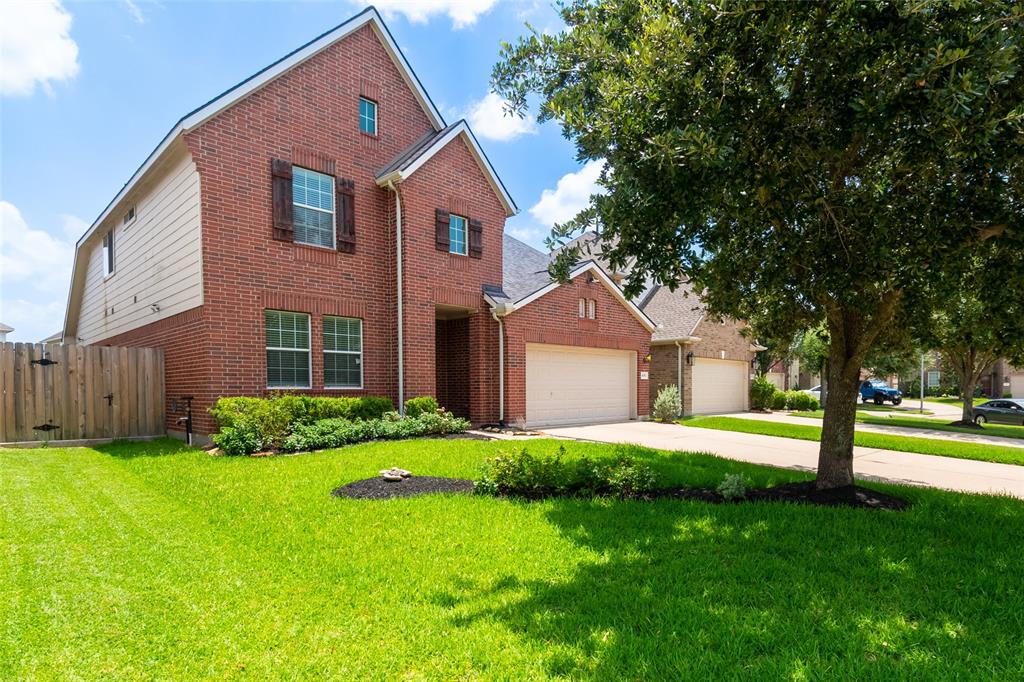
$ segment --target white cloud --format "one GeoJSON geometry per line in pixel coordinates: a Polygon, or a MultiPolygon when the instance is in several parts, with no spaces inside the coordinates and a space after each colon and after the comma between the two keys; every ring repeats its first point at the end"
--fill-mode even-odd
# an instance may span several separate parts
{"type": "Polygon", "coordinates": [[[68,214],[60,214],[59,217],[63,233],[72,243],[76,243],[79,238],[82,237],[89,226],[88,222],[76,216],[68,214]]]}
{"type": "Polygon", "coordinates": [[[122,4],[136,22],[140,24],[145,23],[145,19],[140,7],[134,0],[122,0],[122,4]]]}
{"type": "MultiPolygon", "coordinates": [[[[61,327],[70,278],[74,249],[73,242],[30,227],[15,205],[0,200],[0,320],[16,329],[13,338],[28,341],[38,341],[61,327]]],[[[61,216],[64,231],[72,224],[79,225],[85,222],[71,216],[61,216]]]]}
{"type": "Polygon", "coordinates": [[[591,195],[604,192],[597,181],[605,165],[605,160],[593,160],[586,163],[579,171],[566,174],[559,179],[555,189],[543,189],[540,200],[528,211],[542,225],[551,226],[557,223],[563,223],[575,217],[579,211],[588,206],[591,195]]]}
{"type": "MultiPolygon", "coordinates": [[[[386,17],[401,14],[413,23],[425,23],[434,15],[445,14],[452,20],[454,29],[460,29],[473,25],[479,16],[486,13],[496,4],[497,0],[377,0],[373,3],[386,17]]],[[[353,4],[365,4],[361,2],[353,4]]]]}
{"type": "Polygon", "coordinates": [[[78,73],[78,46],[70,36],[71,14],[64,9],[59,0],[45,0],[29,2],[15,2],[5,0],[0,3],[0,94],[26,96],[32,94],[37,85],[50,92],[50,81],[67,81],[78,73]]]}
{"type": "Polygon", "coordinates": [[[490,92],[483,99],[473,103],[466,112],[465,116],[474,132],[483,138],[500,141],[508,141],[525,134],[533,134],[537,132],[536,123],[530,118],[524,118],[506,111],[505,102],[497,93],[490,92]]]}

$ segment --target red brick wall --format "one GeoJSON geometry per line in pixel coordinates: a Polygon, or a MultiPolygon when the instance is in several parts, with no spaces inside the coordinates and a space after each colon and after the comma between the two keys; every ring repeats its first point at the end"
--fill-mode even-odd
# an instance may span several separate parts
{"type": "Polygon", "coordinates": [[[650,348],[650,333],[636,317],[600,282],[588,283],[589,273],[584,273],[565,285],[561,286],[504,318],[506,334],[506,398],[505,409],[506,421],[510,423],[526,418],[526,343],[540,343],[629,350],[637,352],[637,377],[636,412],[639,417],[649,415],[649,395],[648,380],[640,378],[641,373],[649,371],[649,364],[646,359],[650,348]],[[580,319],[578,315],[578,303],[580,297],[597,300],[596,320],[580,319]]]}
{"type": "Polygon", "coordinates": [[[436,397],[440,406],[452,411],[456,415],[469,418],[470,390],[469,376],[470,372],[469,337],[470,318],[452,320],[436,320],[435,362],[436,366],[436,397]]]}
{"type": "Polygon", "coordinates": [[[97,345],[164,348],[165,354],[166,424],[168,429],[184,431],[184,427],[176,422],[177,418],[186,416],[184,409],[173,410],[171,400],[179,400],[188,394],[194,396],[193,409],[194,429],[200,433],[210,433],[213,429],[212,420],[206,410],[217,395],[216,388],[210,383],[212,355],[209,351],[208,334],[204,318],[204,307],[199,307],[107,339],[97,345]]]}

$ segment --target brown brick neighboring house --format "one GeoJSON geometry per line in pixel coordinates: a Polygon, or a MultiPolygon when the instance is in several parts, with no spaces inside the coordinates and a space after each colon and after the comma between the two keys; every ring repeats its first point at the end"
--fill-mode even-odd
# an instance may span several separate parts
{"type": "Polygon", "coordinates": [[[186,395],[195,396],[196,431],[207,434],[215,428],[206,410],[219,396],[264,395],[276,391],[321,395],[385,395],[395,400],[435,394],[446,406],[478,423],[503,420],[537,424],[647,415],[646,357],[652,324],[593,263],[583,264],[564,287],[534,277],[529,291],[506,279],[504,222],[517,208],[464,120],[447,125],[372,7],[218,96],[180,120],[78,242],[63,336],[65,342],[165,348],[169,428],[174,431],[186,395]],[[593,301],[597,316],[578,316],[580,300],[593,301]],[[520,296],[508,296],[502,287],[519,288],[520,296]]]}

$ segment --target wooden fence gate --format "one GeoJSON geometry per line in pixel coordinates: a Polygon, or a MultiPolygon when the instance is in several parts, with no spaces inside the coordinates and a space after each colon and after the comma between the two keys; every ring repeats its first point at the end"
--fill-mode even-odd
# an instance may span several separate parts
{"type": "Polygon", "coordinates": [[[44,345],[2,343],[0,347],[0,443],[48,440],[78,440],[161,435],[165,433],[164,376],[164,357],[162,349],[66,345],[44,345]]]}

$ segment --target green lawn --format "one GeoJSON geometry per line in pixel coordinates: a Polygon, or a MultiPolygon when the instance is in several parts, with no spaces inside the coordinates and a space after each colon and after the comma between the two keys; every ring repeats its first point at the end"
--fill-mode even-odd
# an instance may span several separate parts
{"type": "MultiPolygon", "coordinates": [[[[330,489],[394,464],[425,474],[470,477],[482,459],[508,446],[463,440],[366,444],[324,453],[274,458],[216,458],[166,442],[85,449],[0,450],[0,613],[0,679],[529,679],[768,679],[1019,678],[1024,670],[1024,585],[1024,503],[1010,499],[885,486],[914,502],[909,512],[897,513],[773,504],[712,505],[682,501],[632,502],[557,500],[530,503],[468,496],[432,496],[383,502],[334,499],[330,489]]],[[[802,479],[802,473],[757,467],[700,455],[637,450],[668,482],[715,486],[726,473],[744,472],[757,486],[802,479]]],[[[611,446],[571,443],[570,455],[612,456],[611,446]]],[[[534,453],[553,452],[559,441],[530,441],[534,453]]]]}
{"type": "MultiPolygon", "coordinates": [[[[1012,446],[1003,446],[857,431],[855,435],[855,445],[866,447],[975,460],[1024,465],[1024,448],[1012,446]]],[[[692,416],[678,421],[685,426],[783,437],[804,440],[819,441],[821,437],[821,427],[814,425],[801,425],[744,418],[692,416]]]]}
{"type": "MultiPolygon", "coordinates": [[[[933,430],[1002,437],[1024,439],[1024,427],[1019,426],[987,423],[980,429],[950,425],[948,420],[896,416],[888,417],[861,413],[859,410],[856,419],[861,423],[876,425],[912,428],[925,428],[933,430]]],[[[810,412],[791,412],[791,416],[822,419],[824,414],[822,410],[810,412]]]]}

